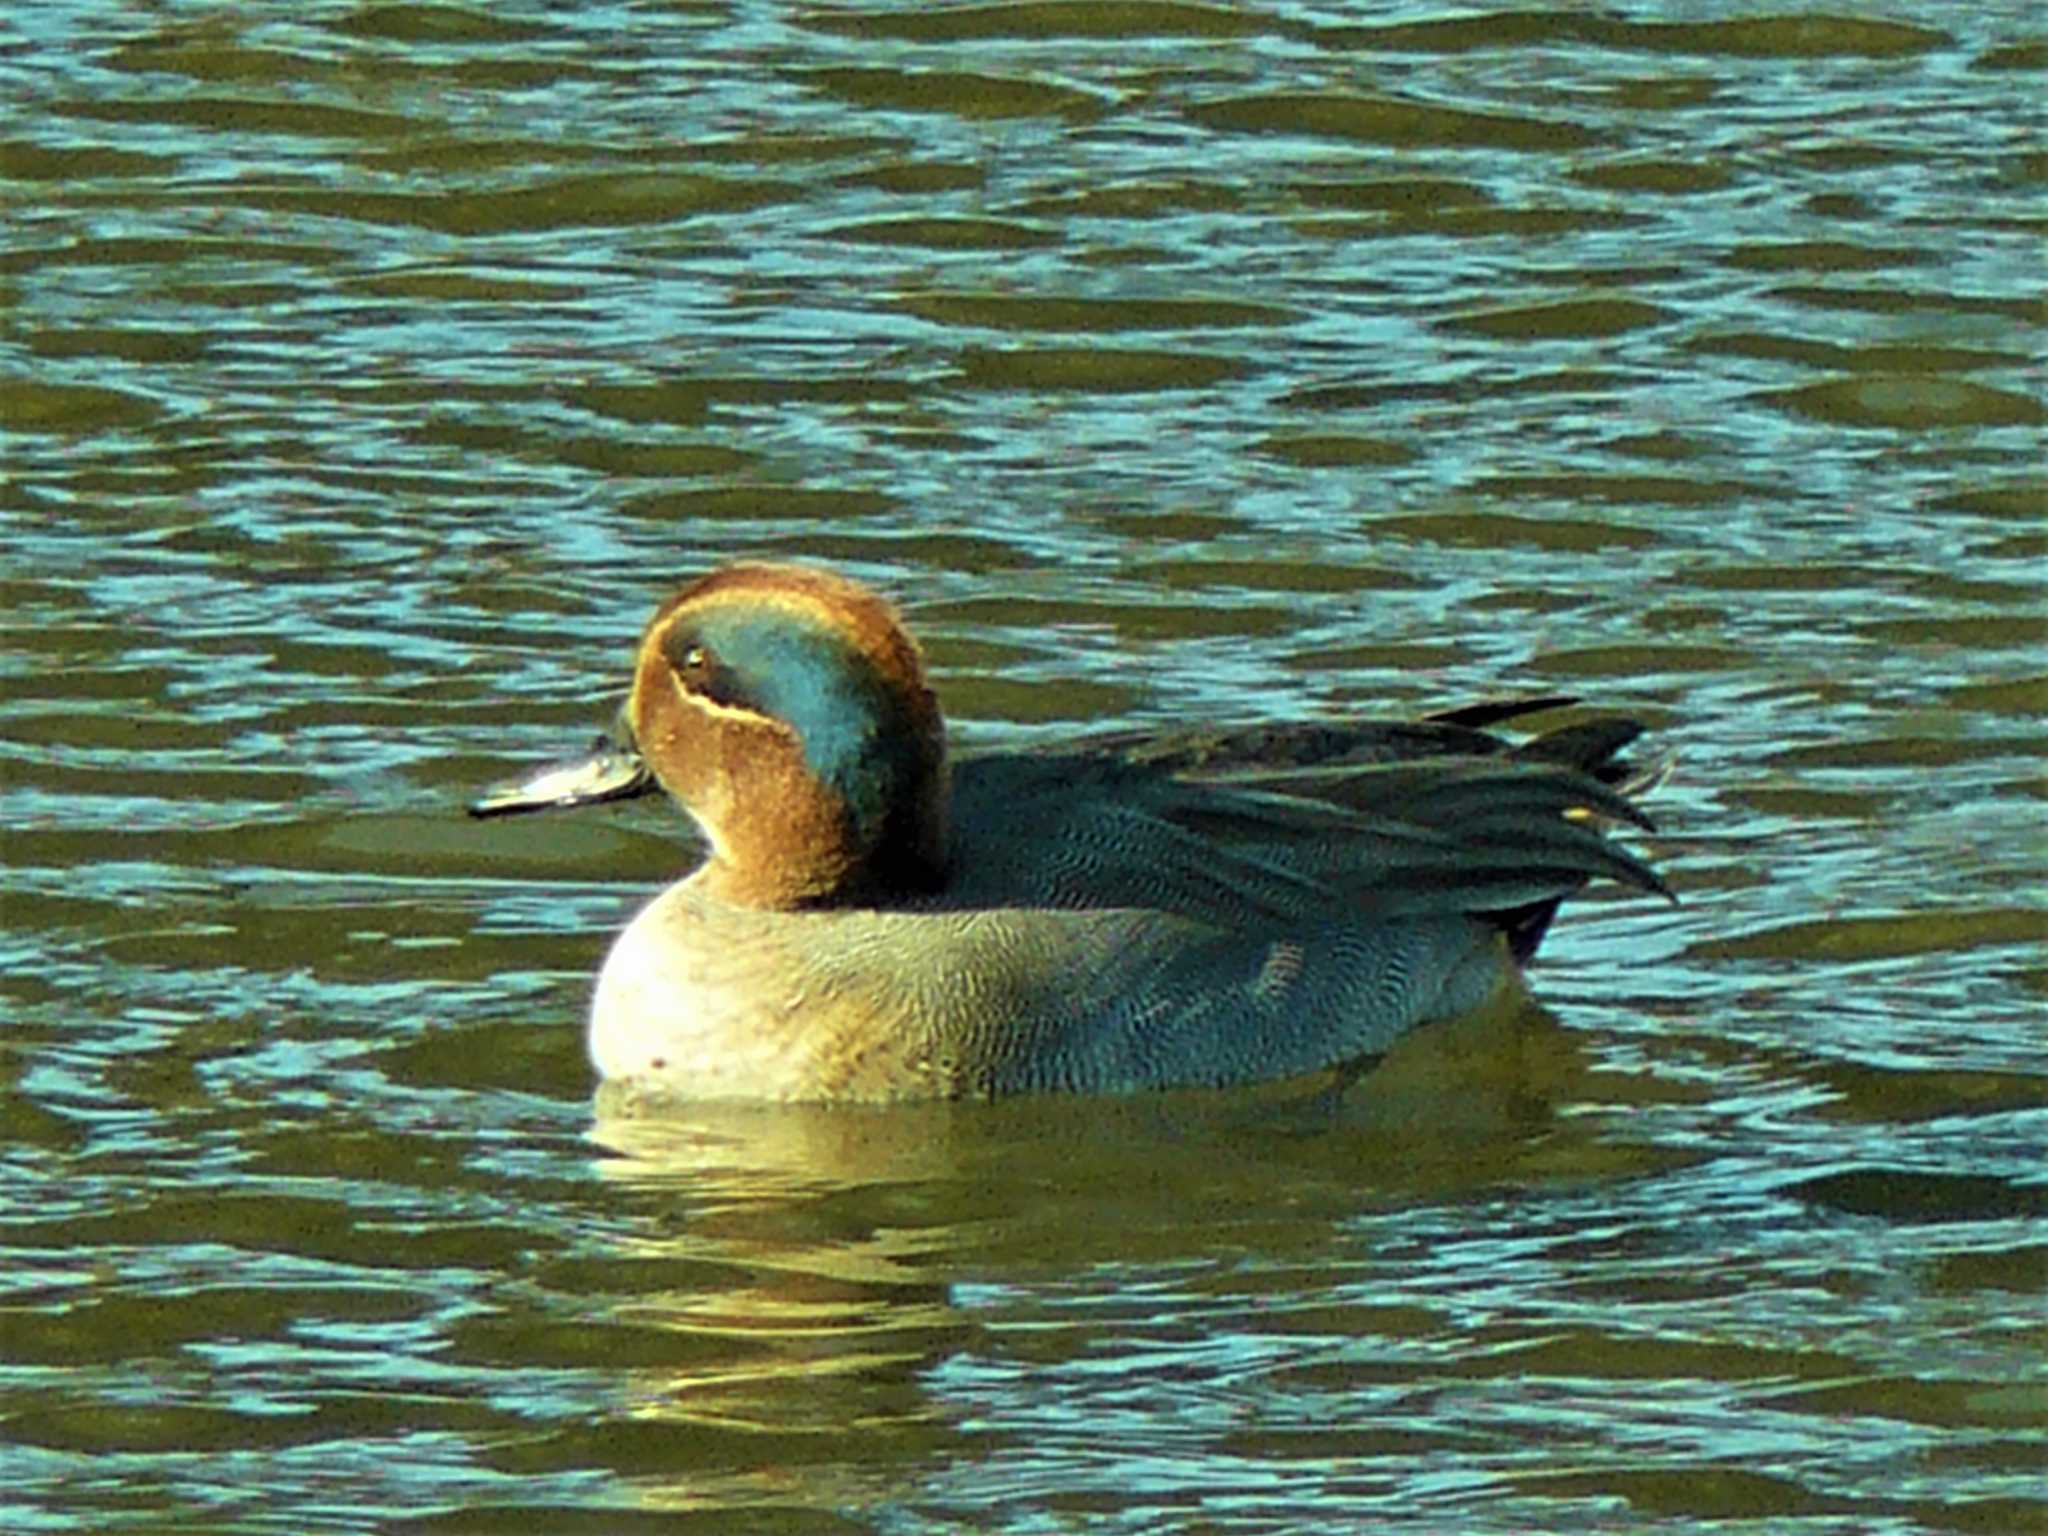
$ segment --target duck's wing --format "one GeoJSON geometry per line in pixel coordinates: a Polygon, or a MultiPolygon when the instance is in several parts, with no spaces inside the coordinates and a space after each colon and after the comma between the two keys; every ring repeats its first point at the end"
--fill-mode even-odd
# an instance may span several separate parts
{"type": "Polygon", "coordinates": [[[1494,916],[1512,934],[1546,920],[1558,901],[1597,877],[1664,891],[1654,871],[1574,811],[1645,823],[1625,797],[1578,769],[1508,757],[1430,758],[1349,768],[1335,781],[1326,767],[1297,770],[1315,780],[1310,794],[1284,793],[1286,774],[1260,773],[1258,785],[1183,778],[1155,767],[1087,756],[1030,756],[964,762],[956,787],[956,854],[952,898],[963,904],[1150,908],[1236,929],[1325,924],[1355,926],[1381,919],[1441,916],[1494,916]]]}

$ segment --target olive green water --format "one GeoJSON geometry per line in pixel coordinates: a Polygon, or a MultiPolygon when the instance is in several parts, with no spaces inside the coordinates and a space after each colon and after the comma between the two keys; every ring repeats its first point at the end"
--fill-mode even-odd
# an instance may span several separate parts
{"type": "Polygon", "coordinates": [[[973,7],[21,5],[0,16],[0,957],[0,1529],[98,1532],[2021,1532],[2048,1528],[2048,146],[2048,34],[2034,5],[1470,12],[1041,2],[973,7]],[[580,1010],[610,931],[688,856],[656,804],[474,825],[459,807],[487,781],[579,745],[615,695],[637,625],[671,583],[728,556],[824,558],[889,587],[914,614],[960,736],[980,744],[1147,719],[1416,712],[1508,692],[1565,691],[1643,716],[1679,761],[1648,841],[1682,907],[1596,890],[1561,921],[1533,978],[1547,1009],[1420,1039],[1333,1115],[1202,1100],[620,1118],[592,1100],[580,1010]]]}

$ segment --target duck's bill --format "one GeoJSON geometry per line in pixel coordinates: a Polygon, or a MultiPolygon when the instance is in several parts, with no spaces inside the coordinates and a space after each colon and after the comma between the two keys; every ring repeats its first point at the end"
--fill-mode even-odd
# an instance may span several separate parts
{"type": "Polygon", "coordinates": [[[567,808],[634,797],[655,788],[654,777],[637,752],[623,747],[601,734],[588,754],[573,761],[555,764],[530,775],[496,785],[467,807],[472,817],[482,818],[541,810],[567,808]]]}

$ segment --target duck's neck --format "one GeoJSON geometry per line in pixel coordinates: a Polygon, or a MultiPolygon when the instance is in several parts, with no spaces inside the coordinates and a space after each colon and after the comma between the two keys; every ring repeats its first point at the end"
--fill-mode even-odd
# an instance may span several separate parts
{"type": "Polygon", "coordinates": [[[691,882],[694,888],[727,904],[770,910],[892,906],[932,894],[944,884],[948,849],[948,778],[942,750],[913,764],[864,810],[857,799],[817,780],[802,763],[754,764],[736,802],[748,808],[705,828],[712,851],[691,882]]]}

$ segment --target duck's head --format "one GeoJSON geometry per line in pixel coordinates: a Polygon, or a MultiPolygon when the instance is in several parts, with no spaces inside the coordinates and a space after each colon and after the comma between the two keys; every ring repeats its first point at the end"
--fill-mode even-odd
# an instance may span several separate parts
{"type": "Polygon", "coordinates": [[[827,571],[789,565],[745,564],[725,567],[693,582],[659,606],[640,639],[631,691],[599,779],[561,778],[545,792],[539,780],[478,803],[479,814],[610,797],[640,789],[648,773],[695,819],[710,848],[696,880],[708,893],[738,904],[779,908],[873,902],[930,889],[943,877],[947,788],[943,723],[914,642],[892,605],[868,588],[827,571]]]}

